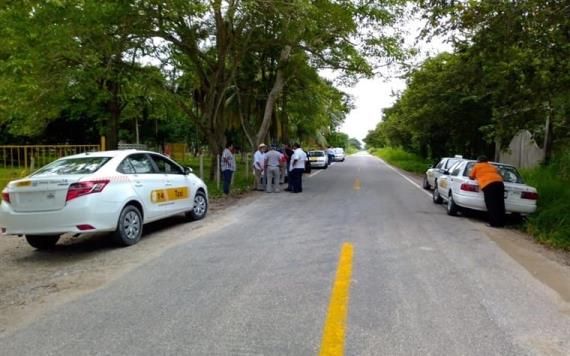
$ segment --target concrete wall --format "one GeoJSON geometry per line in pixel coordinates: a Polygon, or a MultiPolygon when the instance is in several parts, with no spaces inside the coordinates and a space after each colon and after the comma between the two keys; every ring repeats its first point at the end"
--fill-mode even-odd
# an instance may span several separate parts
{"type": "Polygon", "coordinates": [[[533,168],[542,162],[544,158],[544,150],[539,147],[533,139],[531,133],[526,130],[521,130],[512,140],[507,149],[501,151],[499,155],[499,162],[510,164],[520,168],[533,168]]]}

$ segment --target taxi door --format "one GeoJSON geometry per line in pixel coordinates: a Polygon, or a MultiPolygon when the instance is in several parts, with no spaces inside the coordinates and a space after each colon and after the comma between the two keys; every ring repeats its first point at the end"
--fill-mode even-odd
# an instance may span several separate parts
{"type": "Polygon", "coordinates": [[[166,175],[158,172],[151,158],[145,153],[137,153],[128,156],[119,166],[119,171],[127,175],[131,185],[142,202],[144,207],[144,222],[158,219],[166,215],[165,204],[162,193],[166,187],[166,175]]]}
{"type": "Polygon", "coordinates": [[[192,209],[191,190],[190,178],[184,172],[183,168],[173,161],[161,155],[155,154],[150,154],[159,172],[165,176],[166,182],[162,197],[163,202],[166,210],[166,214],[169,215],[180,212],[188,211],[192,209]]]}

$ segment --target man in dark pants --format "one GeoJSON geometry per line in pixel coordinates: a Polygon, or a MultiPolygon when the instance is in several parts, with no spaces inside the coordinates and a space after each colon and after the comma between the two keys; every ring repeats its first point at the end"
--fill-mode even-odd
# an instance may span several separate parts
{"type": "Polygon", "coordinates": [[[284,147],[283,153],[286,158],[286,165],[287,177],[288,187],[284,190],[288,191],[292,191],[291,174],[291,170],[290,166],[291,158],[293,154],[293,151],[288,144],[285,144],[284,147]]]}
{"type": "Polygon", "coordinates": [[[302,175],[305,169],[305,164],[307,160],[307,156],[305,152],[301,149],[300,145],[296,143],[293,147],[295,149],[291,158],[291,173],[293,181],[292,184],[292,193],[298,193],[302,192],[302,175]]]}
{"type": "Polygon", "coordinates": [[[484,194],[484,198],[488,213],[490,226],[495,227],[503,227],[505,223],[504,184],[502,176],[499,173],[497,167],[489,163],[486,156],[480,156],[470,173],[470,179],[477,180],[484,194]]]}
{"type": "Polygon", "coordinates": [[[235,158],[233,154],[233,144],[228,142],[226,145],[221,158],[221,169],[223,177],[223,191],[225,195],[229,194],[232,177],[233,174],[236,169],[236,165],[235,158]]]}

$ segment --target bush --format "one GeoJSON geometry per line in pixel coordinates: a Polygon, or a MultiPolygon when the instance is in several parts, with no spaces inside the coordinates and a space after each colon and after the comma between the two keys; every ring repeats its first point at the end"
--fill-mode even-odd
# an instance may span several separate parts
{"type": "Polygon", "coordinates": [[[430,165],[430,162],[426,160],[415,154],[407,152],[400,148],[396,148],[386,147],[388,148],[373,149],[369,150],[370,153],[375,155],[381,158],[387,162],[402,169],[410,172],[419,173],[423,173],[427,170],[430,165]]]}
{"type": "Polygon", "coordinates": [[[527,184],[537,188],[539,194],[538,207],[537,212],[529,216],[523,228],[531,234],[539,241],[553,247],[570,250],[570,217],[568,212],[570,212],[570,174],[570,152],[560,154],[547,166],[542,166],[529,170],[522,170],[521,172],[527,184]]]}

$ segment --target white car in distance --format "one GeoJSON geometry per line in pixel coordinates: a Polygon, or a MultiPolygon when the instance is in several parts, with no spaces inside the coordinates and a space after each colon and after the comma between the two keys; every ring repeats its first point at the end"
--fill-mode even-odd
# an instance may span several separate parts
{"type": "Polygon", "coordinates": [[[54,246],[63,233],[80,234],[102,232],[113,232],[113,238],[118,244],[126,246],[136,244],[141,237],[144,224],[184,212],[190,220],[200,220],[207,214],[208,196],[206,184],[191,172],[191,168],[185,168],[159,153],[131,150],[85,153],[61,158],[47,165],[23,179],[10,182],[3,191],[0,209],[0,231],[5,234],[24,235],[30,245],[41,250],[54,246]]]}
{"type": "Polygon", "coordinates": [[[309,151],[308,154],[309,159],[311,167],[312,168],[322,168],[326,169],[329,166],[328,157],[325,151],[320,150],[316,150],[314,151],[309,151]]]}
{"type": "MultiPolygon", "coordinates": [[[[447,213],[453,216],[457,215],[461,208],[486,211],[486,207],[483,193],[479,187],[478,182],[469,178],[469,174],[477,161],[471,160],[461,160],[437,179],[437,185],[433,192],[433,202],[440,205],[444,200],[447,204],[447,213]]],[[[536,189],[525,184],[517,169],[513,166],[501,163],[489,162],[497,167],[499,172],[503,178],[505,189],[505,207],[506,213],[526,215],[535,212],[537,207],[538,194],[536,189]]]]}
{"type": "Polygon", "coordinates": [[[431,189],[435,188],[437,180],[445,171],[450,169],[451,167],[462,159],[462,155],[457,155],[454,157],[446,157],[442,158],[439,162],[428,169],[424,175],[422,185],[424,189],[431,189]]]}

